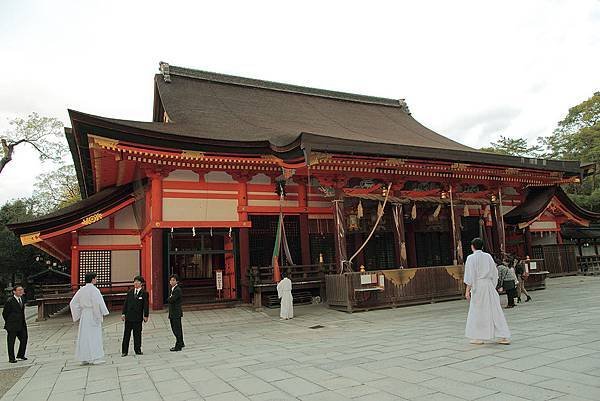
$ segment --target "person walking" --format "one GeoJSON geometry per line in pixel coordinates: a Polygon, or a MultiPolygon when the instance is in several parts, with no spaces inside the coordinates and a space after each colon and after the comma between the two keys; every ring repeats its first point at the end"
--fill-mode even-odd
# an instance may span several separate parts
{"type": "Polygon", "coordinates": [[[506,293],[508,302],[506,308],[514,308],[515,304],[515,299],[517,296],[517,278],[514,270],[508,267],[508,263],[505,261],[503,261],[497,265],[498,270],[498,274],[499,278],[497,284],[497,289],[499,293],[504,292],[506,293]]]}
{"type": "Polygon", "coordinates": [[[123,305],[122,316],[124,323],[124,330],[122,346],[122,358],[128,355],[130,339],[133,330],[134,350],[136,355],[144,355],[141,349],[142,339],[142,322],[147,323],[149,315],[149,298],[148,293],[141,287],[145,280],[140,276],[135,276],[133,282],[134,288],[128,291],[123,305]]]}
{"type": "Polygon", "coordinates": [[[526,297],[525,303],[532,300],[531,296],[528,293],[525,287],[525,282],[529,275],[527,264],[523,261],[515,260],[515,272],[517,276],[518,281],[517,288],[517,297],[518,303],[521,303],[521,296],[523,293],[526,297]]]}
{"type": "Polygon", "coordinates": [[[293,304],[292,287],[292,283],[285,272],[282,272],[282,279],[277,285],[278,298],[280,299],[280,318],[287,320],[293,318],[293,304]]]}
{"type": "Polygon", "coordinates": [[[498,344],[510,344],[510,331],[500,304],[499,294],[496,290],[498,279],[498,271],[491,255],[482,251],[484,241],[480,238],[474,238],[471,242],[472,254],[468,256],[465,264],[464,283],[466,284],[465,297],[469,302],[469,308],[465,330],[465,335],[472,344],[484,344],[484,340],[492,340],[499,337],[498,344]]]}
{"type": "Polygon", "coordinates": [[[175,347],[170,348],[170,351],[181,351],[185,346],[183,338],[182,322],[181,321],[183,315],[182,308],[182,291],[179,285],[178,276],[174,274],[170,276],[169,281],[171,287],[168,299],[169,309],[169,318],[172,331],[176,339],[175,347]]]}
{"type": "Polygon", "coordinates": [[[25,357],[28,338],[27,328],[24,310],[25,310],[25,303],[23,299],[24,289],[21,285],[13,286],[12,294],[5,302],[2,314],[5,323],[4,328],[7,332],[7,342],[9,362],[16,363],[14,348],[17,337],[19,340],[19,346],[16,358],[23,360],[27,360],[26,355],[25,357]]]}
{"type": "Polygon", "coordinates": [[[104,359],[103,338],[102,327],[103,317],[109,314],[100,290],[95,285],[97,281],[97,277],[96,273],[87,273],[85,276],[85,286],[79,289],[70,302],[70,308],[74,322],[79,321],[79,325],[75,356],[83,365],[91,364],[95,365],[105,363],[104,359]]]}

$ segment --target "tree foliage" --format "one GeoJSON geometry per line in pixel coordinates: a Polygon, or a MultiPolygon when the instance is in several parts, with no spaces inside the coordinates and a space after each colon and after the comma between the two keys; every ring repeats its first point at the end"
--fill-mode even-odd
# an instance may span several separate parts
{"type": "Polygon", "coordinates": [[[9,129],[0,135],[0,142],[2,146],[2,157],[0,160],[0,173],[12,159],[16,148],[22,145],[28,144],[38,153],[40,160],[61,161],[67,150],[64,139],[63,124],[58,120],[54,118],[41,116],[36,113],[32,113],[25,118],[16,118],[9,121],[9,129]]]}
{"type": "Polygon", "coordinates": [[[525,138],[511,138],[501,135],[497,142],[492,142],[490,147],[481,148],[481,150],[488,152],[514,156],[535,157],[542,151],[542,147],[540,145],[530,146],[525,138]]]}
{"type": "Polygon", "coordinates": [[[35,217],[33,210],[33,205],[27,200],[20,200],[8,202],[0,208],[0,267],[0,283],[3,288],[16,277],[16,281],[20,281],[30,275],[38,271],[43,267],[35,258],[42,252],[31,246],[22,246],[19,238],[12,233],[6,226],[6,224],[16,222],[26,221],[35,217]]]}
{"type": "Polygon", "coordinates": [[[50,171],[37,176],[34,186],[34,191],[30,202],[33,206],[33,212],[37,215],[42,215],[67,206],[76,202],[81,199],[79,187],[74,166],[72,165],[62,165],[50,171]]]}

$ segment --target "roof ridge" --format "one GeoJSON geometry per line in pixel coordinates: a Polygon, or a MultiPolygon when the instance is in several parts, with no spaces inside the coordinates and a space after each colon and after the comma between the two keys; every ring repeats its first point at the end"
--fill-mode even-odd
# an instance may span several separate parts
{"type": "Polygon", "coordinates": [[[183,77],[210,81],[228,84],[251,87],[270,90],[308,95],[355,102],[388,106],[399,108],[408,114],[411,114],[405,99],[394,99],[343,92],[309,87],[237,76],[200,70],[183,67],[173,66],[165,62],[159,62],[159,69],[166,83],[170,83],[173,75],[183,77]]]}

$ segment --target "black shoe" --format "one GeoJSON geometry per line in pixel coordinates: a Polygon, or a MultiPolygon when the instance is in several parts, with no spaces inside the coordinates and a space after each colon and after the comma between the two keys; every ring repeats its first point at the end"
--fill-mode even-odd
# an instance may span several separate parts
{"type": "Polygon", "coordinates": [[[180,347],[173,347],[169,349],[171,350],[169,351],[176,352],[180,351],[183,349],[180,347]]]}
{"type": "Polygon", "coordinates": [[[529,296],[527,296],[527,298],[525,302],[528,302],[532,300],[533,299],[529,296]]]}
{"type": "Polygon", "coordinates": [[[138,355],[143,355],[143,352],[141,351],[137,352],[136,350],[135,354],[138,355]]]}
{"type": "Polygon", "coordinates": [[[17,363],[17,360],[15,359],[11,360],[9,360],[9,363],[17,363]]]}
{"type": "Polygon", "coordinates": [[[514,308],[514,305],[508,305],[506,308],[506,309],[513,308],[514,308]]]}
{"type": "Polygon", "coordinates": [[[128,356],[128,353],[122,353],[121,357],[124,357],[128,356]]]}
{"type": "Polygon", "coordinates": [[[518,304],[519,303],[521,303],[521,299],[519,296],[517,299],[518,304]]]}
{"type": "Polygon", "coordinates": [[[25,361],[29,359],[27,358],[23,356],[24,357],[17,356],[17,360],[18,359],[25,361]]]}

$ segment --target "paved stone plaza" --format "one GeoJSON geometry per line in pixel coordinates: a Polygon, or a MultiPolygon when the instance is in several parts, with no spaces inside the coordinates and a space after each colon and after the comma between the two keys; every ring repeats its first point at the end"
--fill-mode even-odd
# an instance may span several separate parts
{"type": "MultiPolygon", "coordinates": [[[[404,400],[600,400],[600,277],[567,277],[549,280],[548,290],[532,292],[534,301],[506,311],[513,335],[513,344],[509,346],[491,344],[480,346],[470,345],[463,335],[467,303],[460,301],[351,314],[329,310],[322,306],[297,307],[297,318],[290,321],[279,321],[276,309],[257,312],[244,308],[184,313],[184,327],[186,347],[183,352],[168,352],[174,342],[165,313],[154,313],[144,331],[143,356],[120,357],[122,324],[116,312],[105,321],[105,345],[108,364],[100,366],[80,366],[73,361],[75,326],[65,317],[30,325],[29,362],[20,362],[17,366],[31,365],[26,373],[1,399],[30,401],[45,400],[135,400],[140,401],[215,400],[404,400]],[[317,324],[325,327],[311,330],[317,324]]],[[[2,361],[0,368],[9,369],[15,366],[2,361]]]]}

